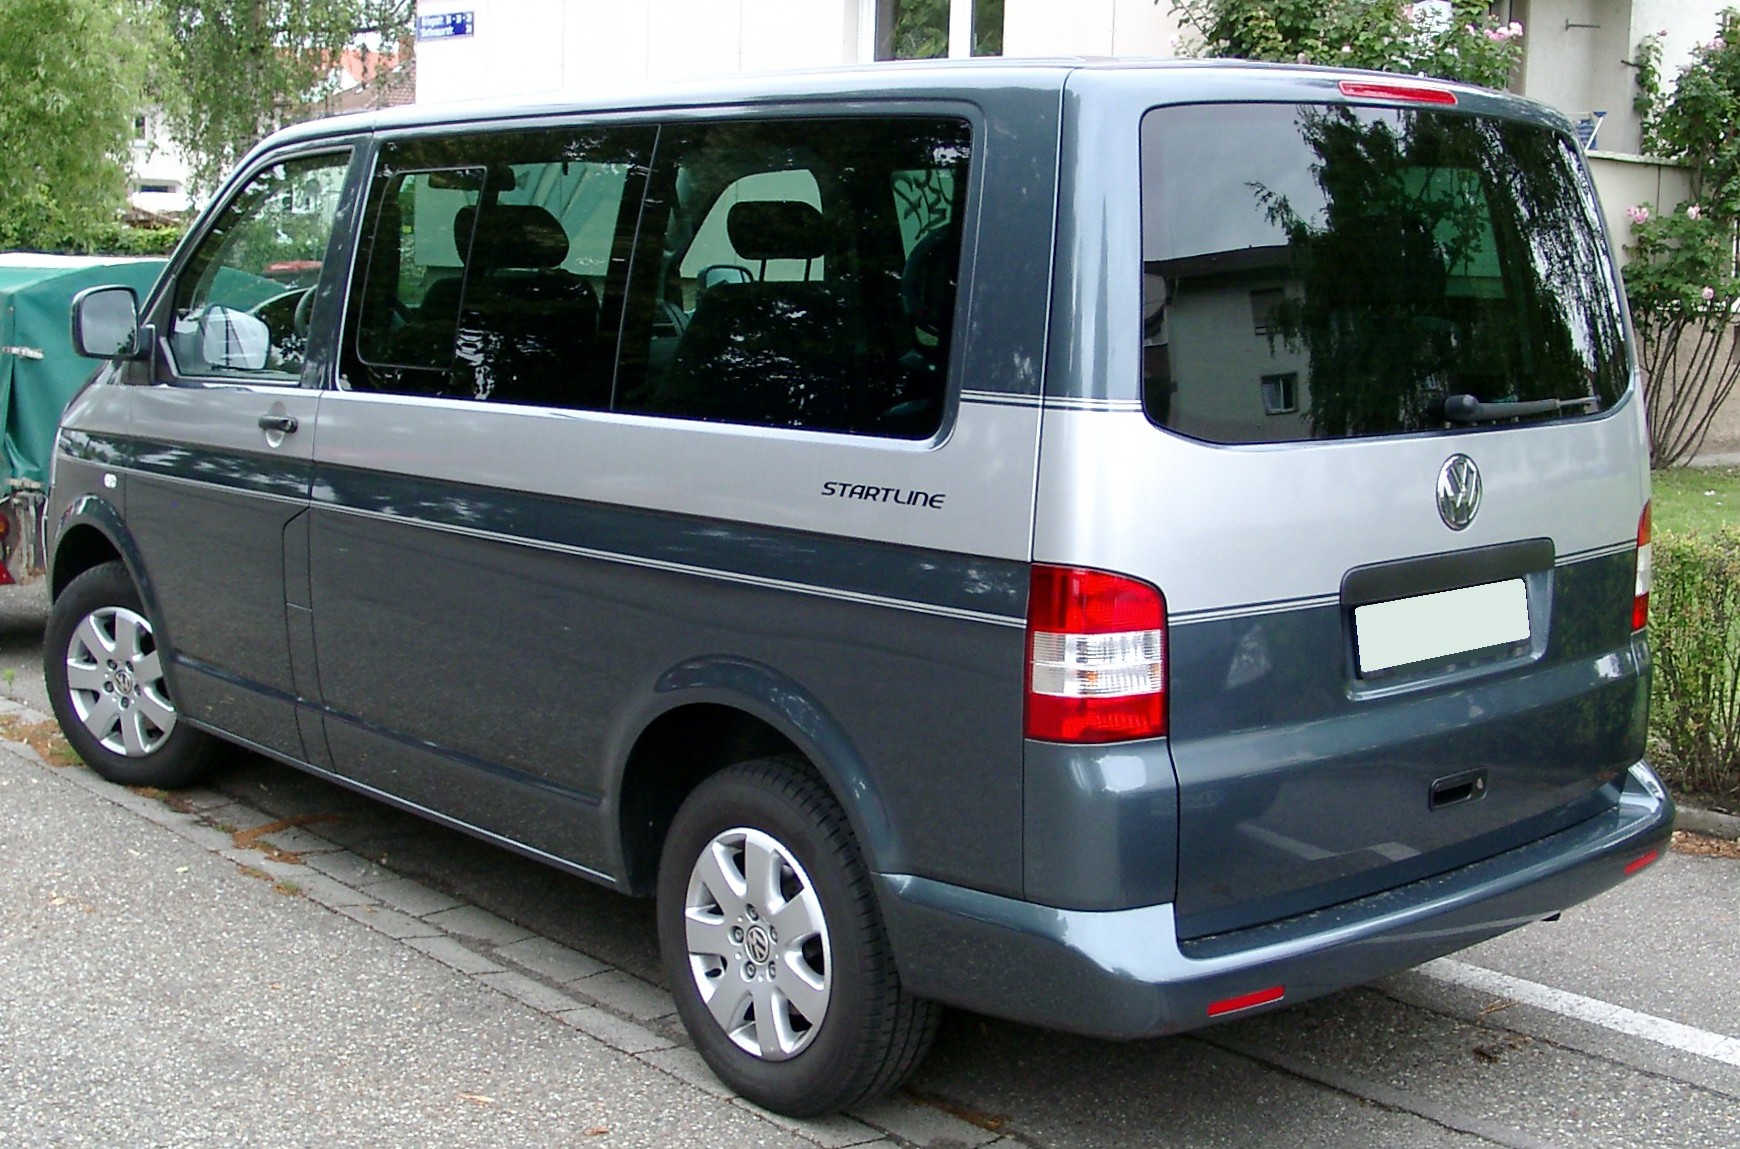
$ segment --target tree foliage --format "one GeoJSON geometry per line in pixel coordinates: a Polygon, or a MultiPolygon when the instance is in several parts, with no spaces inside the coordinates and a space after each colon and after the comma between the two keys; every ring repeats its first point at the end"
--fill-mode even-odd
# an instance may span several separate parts
{"type": "Polygon", "coordinates": [[[1720,33],[1694,51],[1670,94],[1662,91],[1659,74],[1659,38],[1647,37],[1638,49],[1638,109],[1643,119],[1646,149],[1689,168],[1693,198],[1668,210],[1644,203],[1627,209],[1632,235],[1625,275],[1648,391],[1652,462],[1663,467],[1690,460],[1702,446],[1714,418],[1740,384],[1740,349],[1734,338],[1735,313],[1740,307],[1740,277],[1736,273],[1736,252],[1740,237],[1740,41],[1740,13],[1730,8],[1721,14],[1720,33]]]}
{"type": "Polygon", "coordinates": [[[133,121],[138,110],[150,33],[139,6],[118,0],[0,0],[0,139],[5,141],[4,163],[0,163],[0,248],[60,249],[89,247],[101,229],[111,224],[124,202],[133,121]]]}
{"type": "Polygon", "coordinates": [[[171,133],[189,159],[196,185],[211,188],[253,144],[277,128],[319,114],[322,101],[336,90],[336,71],[343,53],[365,33],[373,33],[371,41],[392,47],[405,39],[414,15],[414,0],[152,0],[160,13],[170,42],[160,86],[171,133]]]}
{"type": "Polygon", "coordinates": [[[1496,22],[1484,0],[1405,3],[1400,0],[1172,0],[1172,10],[1200,39],[1181,46],[1187,54],[1267,61],[1341,66],[1429,76],[1497,88],[1504,88],[1520,55],[1521,24],[1496,22]]]}

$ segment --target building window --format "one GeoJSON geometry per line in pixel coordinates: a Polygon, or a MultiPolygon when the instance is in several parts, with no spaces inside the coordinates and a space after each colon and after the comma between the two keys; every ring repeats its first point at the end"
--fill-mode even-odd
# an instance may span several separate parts
{"type": "Polygon", "coordinates": [[[1250,301],[1254,335],[1261,337],[1271,336],[1279,333],[1276,321],[1277,313],[1284,299],[1284,290],[1280,288],[1251,291],[1250,301]]]}
{"type": "Polygon", "coordinates": [[[1266,415],[1279,415],[1296,413],[1298,409],[1297,396],[1297,373],[1290,372],[1261,376],[1261,383],[1264,407],[1266,415]]]}
{"type": "Polygon", "coordinates": [[[972,28],[971,56],[1002,56],[1005,0],[877,0],[877,59],[913,59],[942,58],[950,55],[951,6],[958,3],[972,6],[972,28]]]}

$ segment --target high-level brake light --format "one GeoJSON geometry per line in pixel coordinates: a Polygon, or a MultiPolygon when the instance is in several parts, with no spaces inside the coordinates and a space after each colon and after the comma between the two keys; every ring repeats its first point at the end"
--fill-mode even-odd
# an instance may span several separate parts
{"type": "Polygon", "coordinates": [[[1343,80],[1339,84],[1340,93],[1350,98],[1423,103],[1437,105],[1457,105],[1456,93],[1448,89],[1431,85],[1396,82],[1343,80]]]}
{"type": "Polygon", "coordinates": [[[1638,526],[1634,598],[1632,610],[1632,631],[1642,631],[1647,625],[1649,596],[1652,583],[1653,568],[1651,538],[1652,529],[1650,504],[1645,503],[1638,526]]]}
{"type": "Polygon", "coordinates": [[[1148,583],[1107,572],[1035,564],[1032,570],[1027,632],[1029,656],[1026,731],[1028,738],[1070,743],[1103,743],[1154,737],[1166,733],[1165,608],[1160,591],[1148,583]]]}

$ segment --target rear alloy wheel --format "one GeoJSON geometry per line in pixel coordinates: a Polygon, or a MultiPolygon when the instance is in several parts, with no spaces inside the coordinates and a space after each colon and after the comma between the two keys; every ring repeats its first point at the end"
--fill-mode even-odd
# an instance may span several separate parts
{"type": "Polygon", "coordinates": [[[937,1007],[905,992],[898,981],[870,881],[842,812],[825,785],[801,761],[767,758],[731,767],[707,779],[684,801],[667,835],[658,882],[658,920],[662,956],[679,1014],[705,1060],[722,1081],[750,1101],[794,1117],[816,1116],[849,1106],[897,1087],[916,1067],[934,1034],[937,1007]]]}
{"type": "Polygon", "coordinates": [[[810,877],[788,848],[765,832],[747,827],[733,827],[714,836],[692,867],[685,904],[686,947],[692,981],[713,1019],[741,1050],[768,1061],[783,1061],[807,1049],[826,1016],[831,987],[831,951],[827,925],[810,877]]]}
{"type": "Polygon", "coordinates": [[[109,563],[85,572],[72,581],[53,604],[45,637],[45,677],[54,711],[73,749],[100,775],[117,783],[161,787],[185,786],[205,771],[211,759],[212,739],[180,722],[166,683],[155,634],[128,573],[120,563],[109,563]]]}

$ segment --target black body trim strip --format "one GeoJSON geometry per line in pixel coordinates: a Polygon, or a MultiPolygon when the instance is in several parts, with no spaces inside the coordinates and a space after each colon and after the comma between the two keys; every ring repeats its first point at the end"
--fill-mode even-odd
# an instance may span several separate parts
{"type": "Polygon", "coordinates": [[[1371,565],[1350,570],[1342,580],[1340,599],[1342,607],[1353,607],[1431,594],[1459,588],[1499,582],[1554,568],[1554,545],[1550,539],[1539,538],[1371,565]]]}

